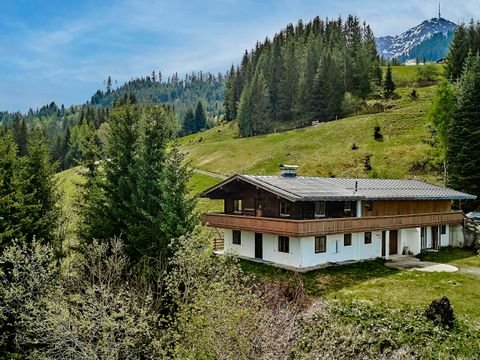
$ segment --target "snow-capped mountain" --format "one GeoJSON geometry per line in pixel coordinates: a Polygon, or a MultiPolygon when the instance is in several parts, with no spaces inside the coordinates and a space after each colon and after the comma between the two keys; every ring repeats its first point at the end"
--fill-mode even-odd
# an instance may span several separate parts
{"type": "MultiPolygon", "coordinates": [[[[386,59],[390,59],[397,58],[404,59],[408,58],[411,51],[426,41],[438,34],[442,34],[445,39],[451,39],[451,34],[457,26],[456,24],[446,19],[440,17],[427,20],[399,35],[395,36],[388,36],[376,38],[377,49],[380,56],[382,56],[386,59]]],[[[432,61],[437,59],[428,59],[432,61]]]]}

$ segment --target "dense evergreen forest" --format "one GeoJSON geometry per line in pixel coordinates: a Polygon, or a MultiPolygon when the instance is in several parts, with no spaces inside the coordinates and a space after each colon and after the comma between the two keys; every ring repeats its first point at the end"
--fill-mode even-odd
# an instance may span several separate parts
{"type": "Polygon", "coordinates": [[[262,43],[258,42],[251,52],[246,51],[239,66],[231,68],[227,76],[225,95],[225,119],[230,120],[238,119],[241,136],[249,136],[271,132],[278,126],[303,126],[315,121],[326,121],[338,118],[350,111],[344,102],[346,98],[365,99],[380,88],[382,75],[374,37],[370,27],[353,16],[349,16],[345,22],[341,19],[324,21],[317,17],[312,21],[305,24],[300,20],[295,27],[291,24],[274,36],[273,40],[267,39],[262,43]]]}
{"type": "MultiPolygon", "coordinates": [[[[446,69],[447,79],[439,86],[436,98],[432,107],[430,116],[438,133],[439,145],[444,166],[444,173],[446,182],[450,187],[476,195],[480,197],[480,119],[478,115],[480,111],[480,60],[480,23],[472,21],[468,26],[460,25],[456,30],[446,60],[446,69]]],[[[470,207],[475,208],[480,203],[478,199],[470,207]]]]}
{"type": "Polygon", "coordinates": [[[4,112],[0,112],[0,122],[5,127],[12,127],[14,137],[17,142],[20,154],[24,154],[29,130],[39,127],[43,129],[45,135],[54,160],[58,162],[60,171],[82,163],[85,153],[85,143],[90,133],[96,133],[96,137],[99,147],[103,146],[109,126],[106,122],[112,107],[118,103],[124,103],[127,98],[132,99],[137,103],[146,106],[157,104],[162,104],[171,108],[176,116],[176,132],[180,135],[190,134],[214,126],[223,116],[224,75],[220,74],[216,75],[201,72],[188,74],[181,80],[177,73],[162,81],[161,72],[153,72],[149,76],[129,81],[116,89],[113,88],[111,78],[107,78],[105,91],[99,90],[92,96],[91,101],[84,104],[69,107],[59,106],[53,102],[35,110],[30,109],[26,114],[4,112]]]}
{"type": "Polygon", "coordinates": [[[127,94],[133,94],[138,102],[142,104],[169,104],[173,106],[179,122],[183,120],[189,109],[194,109],[197,105],[199,101],[201,101],[208,118],[213,120],[224,114],[223,106],[224,86],[224,75],[220,73],[216,75],[208,72],[200,72],[187,74],[181,79],[177,73],[163,80],[161,71],[156,72],[152,71],[151,75],[131,80],[116,89],[112,88],[112,79],[109,77],[106,81],[106,91],[99,90],[92,96],[90,104],[101,107],[111,107],[119,99],[123,97],[127,94]]]}

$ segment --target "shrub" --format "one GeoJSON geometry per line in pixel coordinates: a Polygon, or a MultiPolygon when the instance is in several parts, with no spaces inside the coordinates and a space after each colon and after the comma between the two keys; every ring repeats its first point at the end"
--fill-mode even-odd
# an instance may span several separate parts
{"type": "Polygon", "coordinates": [[[44,308],[45,304],[45,296],[50,293],[54,287],[60,271],[53,260],[53,249],[47,245],[42,245],[34,239],[31,243],[23,243],[15,242],[4,250],[0,257],[0,354],[24,353],[28,350],[43,345],[36,338],[28,336],[34,324],[43,322],[45,318],[44,308]]]}

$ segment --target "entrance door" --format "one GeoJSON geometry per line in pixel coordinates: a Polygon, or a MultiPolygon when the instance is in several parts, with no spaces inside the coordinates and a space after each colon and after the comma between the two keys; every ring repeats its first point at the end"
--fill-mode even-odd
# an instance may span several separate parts
{"type": "Polygon", "coordinates": [[[432,248],[435,249],[439,249],[439,231],[438,226],[433,226],[431,227],[432,233],[432,248]]]}
{"type": "Polygon", "coordinates": [[[389,255],[393,255],[398,254],[398,234],[397,230],[390,230],[389,247],[389,255]]]}
{"type": "Polygon", "coordinates": [[[255,258],[262,259],[263,257],[263,237],[261,233],[255,233],[255,258]]]}
{"type": "Polygon", "coordinates": [[[381,251],[382,257],[385,257],[386,255],[386,231],[382,231],[382,236],[381,251]]]}

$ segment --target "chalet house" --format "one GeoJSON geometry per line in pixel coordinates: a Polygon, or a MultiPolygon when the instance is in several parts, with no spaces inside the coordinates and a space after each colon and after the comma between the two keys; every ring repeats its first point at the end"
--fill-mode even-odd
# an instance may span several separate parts
{"type": "Polygon", "coordinates": [[[453,200],[475,200],[476,196],[414,180],[324,178],[296,176],[296,166],[283,165],[280,176],[235,175],[203,192],[202,197],[224,200],[224,213],[206,213],[202,221],[205,225],[219,229],[224,235],[224,249],[233,251],[243,258],[257,259],[298,270],[306,270],[326,263],[364,260],[400,254],[417,254],[426,249],[436,249],[446,246],[463,246],[463,227],[464,215],[462,211],[452,211],[451,206],[453,200]]]}

